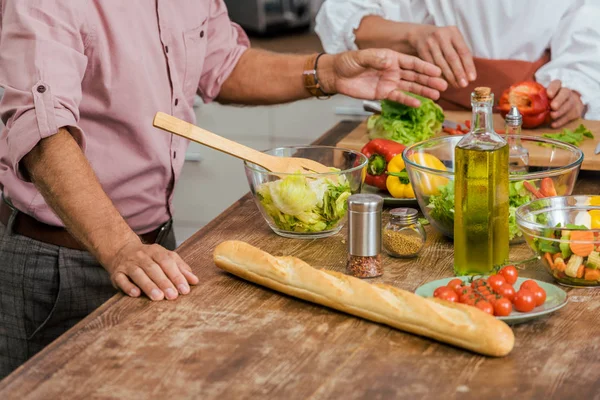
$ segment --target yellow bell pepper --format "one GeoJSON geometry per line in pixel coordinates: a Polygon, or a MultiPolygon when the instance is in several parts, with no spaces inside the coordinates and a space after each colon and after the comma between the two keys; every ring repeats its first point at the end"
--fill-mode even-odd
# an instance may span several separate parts
{"type": "MultiPolygon", "coordinates": [[[[416,173],[418,180],[416,183],[424,196],[439,195],[439,188],[448,184],[449,183],[449,179],[442,176],[427,172],[417,171],[416,173]]],[[[445,171],[447,170],[446,166],[436,157],[427,153],[416,153],[410,155],[409,159],[418,165],[438,170],[445,171]]]]}
{"type": "Polygon", "coordinates": [[[589,213],[591,217],[591,229],[600,229],[600,210],[590,210],[589,213]]]}
{"type": "Polygon", "coordinates": [[[405,164],[401,154],[400,154],[393,157],[388,164],[387,167],[388,176],[386,180],[386,187],[390,193],[395,198],[416,198],[411,184],[408,178],[408,174],[405,169],[405,164]]]}

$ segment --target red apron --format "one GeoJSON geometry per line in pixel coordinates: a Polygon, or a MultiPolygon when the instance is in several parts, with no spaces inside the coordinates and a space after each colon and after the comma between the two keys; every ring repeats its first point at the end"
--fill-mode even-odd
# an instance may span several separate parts
{"type": "Polygon", "coordinates": [[[525,81],[530,81],[535,80],[534,75],[537,70],[545,64],[550,61],[550,52],[546,51],[541,58],[533,62],[514,60],[498,60],[478,58],[474,58],[474,63],[477,74],[477,79],[469,84],[466,88],[459,88],[449,87],[446,91],[441,93],[441,97],[437,103],[445,110],[460,111],[471,110],[471,101],[470,96],[475,87],[485,86],[491,88],[496,105],[503,91],[513,84],[525,81]]]}

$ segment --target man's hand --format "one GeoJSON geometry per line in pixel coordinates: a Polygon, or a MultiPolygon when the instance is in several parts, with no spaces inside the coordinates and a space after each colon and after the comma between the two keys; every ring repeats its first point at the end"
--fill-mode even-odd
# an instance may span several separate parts
{"type": "Polygon", "coordinates": [[[563,126],[573,120],[582,117],[585,108],[583,103],[582,103],[580,94],[563,86],[561,80],[554,80],[548,85],[547,92],[550,102],[551,111],[550,115],[553,121],[550,125],[554,128],[558,128],[563,126]]]}
{"type": "Polygon", "coordinates": [[[123,246],[105,266],[110,275],[113,285],[132,297],[139,297],[142,291],[151,299],[155,301],[166,299],[173,300],[177,298],[179,294],[188,294],[190,290],[189,284],[196,285],[199,279],[191,272],[191,268],[181,259],[177,253],[167,250],[158,244],[146,245],[139,240],[134,239],[123,246]]]}
{"type": "Polygon", "coordinates": [[[463,36],[456,26],[439,27],[431,25],[419,25],[410,32],[408,40],[410,44],[416,51],[419,57],[440,67],[444,77],[452,87],[464,87],[468,86],[468,81],[474,81],[476,78],[476,71],[473,60],[473,56],[464,39],[463,36]]]}
{"type": "Polygon", "coordinates": [[[367,49],[342,53],[334,55],[323,55],[319,61],[317,74],[323,86],[323,90],[328,93],[339,93],[362,99],[390,99],[414,107],[419,107],[420,101],[401,92],[406,91],[433,99],[439,99],[439,92],[447,89],[447,83],[439,77],[442,73],[439,68],[416,57],[403,54],[388,49],[367,49]]]}

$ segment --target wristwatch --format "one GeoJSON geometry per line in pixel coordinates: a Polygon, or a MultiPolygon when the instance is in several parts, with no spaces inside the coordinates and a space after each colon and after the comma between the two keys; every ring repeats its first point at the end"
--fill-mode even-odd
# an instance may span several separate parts
{"type": "Polygon", "coordinates": [[[325,99],[330,98],[332,94],[327,93],[323,90],[318,78],[317,73],[318,59],[326,53],[320,53],[308,58],[306,62],[303,74],[305,88],[308,90],[311,95],[320,99],[325,99]]]}

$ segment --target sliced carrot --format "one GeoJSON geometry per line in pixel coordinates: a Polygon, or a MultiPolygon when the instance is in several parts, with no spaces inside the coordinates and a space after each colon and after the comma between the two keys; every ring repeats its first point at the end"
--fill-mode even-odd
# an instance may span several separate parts
{"type": "Polygon", "coordinates": [[[529,191],[537,198],[544,198],[543,194],[540,193],[534,185],[527,181],[523,181],[523,184],[525,188],[529,191]]]}
{"type": "Polygon", "coordinates": [[[548,177],[544,178],[543,178],[540,184],[540,193],[546,197],[550,197],[557,196],[557,193],[552,179],[548,177]]]}
{"type": "Polygon", "coordinates": [[[552,254],[548,252],[546,252],[544,256],[544,257],[548,263],[551,269],[555,269],[554,260],[553,262],[552,254]]]}
{"type": "Polygon", "coordinates": [[[556,270],[562,272],[564,272],[566,269],[566,264],[563,259],[559,261],[554,263],[555,269],[556,270]]]}
{"type": "Polygon", "coordinates": [[[589,268],[585,268],[584,277],[585,280],[590,280],[595,281],[600,280],[600,270],[593,269],[589,268]]]}
{"type": "Polygon", "coordinates": [[[594,242],[593,244],[594,237],[593,232],[589,231],[581,230],[572,230],[570,237],[570,247],[573,253],[578,256],[587,257],[594,249],[594,242]],[[585,242],[583,243],[575,243],[577,242],[585,242]]]}
{"type": "Polygon", "coordinates": [[[584,276],[585,268],[586,267],[582,264],[578,269],[576,277],[579,278],[583,278],[584,276]]]}
{"type": "Polygon", "coordinates": [[[552,255],[552,260],[555,261],[556,261],[557,258],[562,258],[562,254],[559,252],[560,253],[556,253],[552,255]]]}

